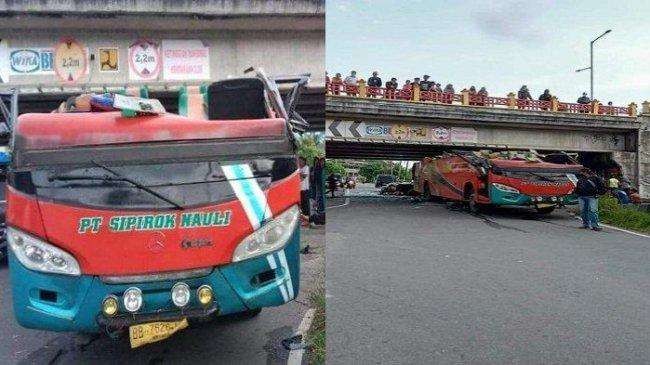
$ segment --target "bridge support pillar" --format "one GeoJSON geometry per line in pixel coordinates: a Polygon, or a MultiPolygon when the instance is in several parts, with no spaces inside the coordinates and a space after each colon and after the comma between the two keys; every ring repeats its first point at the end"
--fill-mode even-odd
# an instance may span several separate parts
{"type": "Polygon", "coordinates": [[[643,199],[650,199],[650,105],[647,101],[643,103],[642,113],[636,118],[640,124],[641,122],[641,129],[639,130],[637,155],[638,165],[638,171],[639,193],[643,199]]]}

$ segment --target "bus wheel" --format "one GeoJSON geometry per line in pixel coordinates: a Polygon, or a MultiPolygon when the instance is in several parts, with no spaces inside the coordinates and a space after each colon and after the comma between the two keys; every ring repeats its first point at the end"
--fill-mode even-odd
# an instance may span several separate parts
{"type": "Polygon", "coordinates": [[[480,205],[476,202],[476,193],[474,192],[472,192],[469,197],[468,205],[468,209],[470,212],[471,213],[479,213],[480,209],[480,205]]]}
{"type": "Polygon", "coordinates": [[[536,209],[537,213],[542,214],[548,214],[552,213],[555,209],[556,207],[554,206],[550,206],[552,207],[546,207],[540,208],[536,207],[536,209]]]}
{"type": "Polygon", "coordinates": [[[430,201],[432,200],[432,196],[428,184],[425,184],[424,186],[423,199],[425,201],[430,201]]]}

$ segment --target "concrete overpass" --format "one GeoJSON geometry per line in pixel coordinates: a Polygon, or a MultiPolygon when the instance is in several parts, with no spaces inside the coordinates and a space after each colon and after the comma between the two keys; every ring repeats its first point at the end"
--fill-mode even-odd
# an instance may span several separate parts
{"type": "Polygon", "coordinates": [[[399,160],[415,160],[451,149],[502,149],[507,150],[534,149],[541,152],[554,151],[578,152],[583,156],[604,155],[616,162],[631,180],[638,183],[643,196],[650,199],[650,133],[648,129],[650,118],[650,104],[644,102],[642,114],[637,116],[635,105],[630,105],[628,113],[624,113],[624,108],[612,109],[610,115],[586,112],[554,111],[552,107],[541,106],[547,110],[518,109],[516,100],[510,107],[464,105],[461,94],[459,102],[450,104],[425,101],[403,100],[328,94],[326,98],[326,146],[328,158],[361,158],[399,160]]]}
{"type": "Polygon", "coordinates": [[[0,91],[15,88],[20,90],[22,111],[50,110],[50,104],[57,104],[69,95],[85,90],[97,91],[148,86],[152,97],[160,97],[170,111],[175,111],[177,91],[183,85],[198,85],[224,78],[241,76],[244,69],[250,66],[262,67],[270,75],[285,75],[299,73],[310,73],[312,78],[304,99],[297,109],[311,123],[312,129],[322,130],[324,126],[324,114],[325,4],[324,0],[273,0],[269,1],[231,0],[178,1],[156,0],[133,1],[129,0],[90,1],[62,0],[26,0],[18,1],[0,0],[0,91]],[[55,46],[65,37],[73,37],[86,51],[86,72],[73,82],[62,82],[50,64],[55,46]],[[207,52],[203,62],[206,71],[197,76],[188,74],[172,77],[165,72],[168,58],[166,44],[183,47],[197,47],[207,52]],[[141,40],[147,40],[158,49],[157,72],[151,72],[147,78],[134,72],[132,48],[141,40]],[[114,69],[102,70],[102,57],[105,52],[114,52],[114,69]]]}

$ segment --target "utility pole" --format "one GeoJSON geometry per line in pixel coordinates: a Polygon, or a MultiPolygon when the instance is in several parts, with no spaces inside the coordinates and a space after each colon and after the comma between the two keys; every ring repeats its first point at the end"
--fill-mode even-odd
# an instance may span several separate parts
{"type": "Polygon", "coordinates": [[[593,53],[594,43],[599,39],[611,32],[611,28],[600,35],[590,42],[590,65],[591,66],[576,70],[576,72],[580,72],[586,70],[590,70],[590,97],[593,102],[594,99],[594,90],[593,81],[594,77],[593,60],[593,53]]]}

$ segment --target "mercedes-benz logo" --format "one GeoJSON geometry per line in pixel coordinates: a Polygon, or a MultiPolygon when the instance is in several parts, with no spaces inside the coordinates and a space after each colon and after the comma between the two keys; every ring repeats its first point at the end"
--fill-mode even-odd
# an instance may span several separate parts
{"type": "Polygon", "coordinates": [[[164,248],[165,236],[162,232],[158,231],[157,231],[153,233],[152,234],[147,241],[146,244],[147,249],[155,253],[161,252],[164,248]]]}

